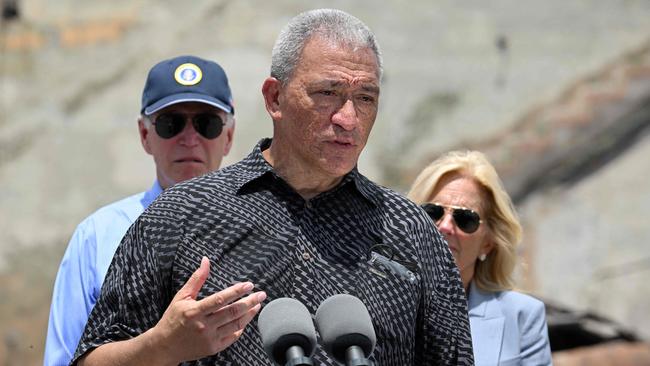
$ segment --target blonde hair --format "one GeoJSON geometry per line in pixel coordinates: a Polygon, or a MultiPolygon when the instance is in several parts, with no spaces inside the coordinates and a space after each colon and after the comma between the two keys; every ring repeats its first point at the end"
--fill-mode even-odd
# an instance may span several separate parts
{"type": "Polygon", "coordinates": [[[481,289],[488,291],[499,291],[513,289],[515,284],[513,274],[517,260],[516,249],[522,238],[522,229],[515,208],[500,179],[494,167],[483,153],[476,151],[451,151],[441,156],[425,168],[415,180],[407,196],[418,205],[429,202],[443,177],[454,174],[474,180],[484,191],[482,206],[484,210],[483,222],[488,225],[488,234],[494,242],[494,247],[485,261],[476,261],[473,282],[481,289]]]}

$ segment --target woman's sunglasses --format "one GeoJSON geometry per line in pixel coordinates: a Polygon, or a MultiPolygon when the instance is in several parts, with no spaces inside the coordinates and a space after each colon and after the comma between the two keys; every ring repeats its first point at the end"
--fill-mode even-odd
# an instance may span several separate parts
{"type": "Polygon", "coordinates": [[[457,227],[465,233],[470,234],[476,231],[482,221],[478,213],[468,208],[455,206],[447,206],[434,203],[428,203],[421,206],[436,224],[442,219],[447,210],[451,210],[454,221],[457,227]]]}
{"type": "MultiPolygon", "coordinates": [[[[157,134],[162,138],[169,139],[177,135],[184,130],[188,116],[180,113],[165,113],[158,116],[153,123],[157,134]]],[[[203,113],[195,115],[191,118],[191,122],[195,130],[202,136],[207,139],[213,139],[219,136],[223,129],[224,124],[223,120],[218,114],[212,113],[203,113]]]]}

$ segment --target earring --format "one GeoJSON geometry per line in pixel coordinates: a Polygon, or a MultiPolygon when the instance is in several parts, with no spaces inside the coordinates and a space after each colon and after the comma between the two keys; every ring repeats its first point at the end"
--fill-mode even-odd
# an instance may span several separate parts
{"type": "Polygon", "coordinates": [[[478,258],[481,262],[485,261],[487,256],[486,254],[481,254],[478,258]]]}

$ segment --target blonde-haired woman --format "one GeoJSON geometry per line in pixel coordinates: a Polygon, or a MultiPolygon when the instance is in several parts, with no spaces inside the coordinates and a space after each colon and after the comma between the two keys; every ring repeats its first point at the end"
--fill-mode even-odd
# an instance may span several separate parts
{"type": "Polygon", "coordinates": [[[476,365],[552,365],[544,304],[533,297],[514,291],[513,273],[517,260],[516,248],[520,241],[522,229],[510,198],[506,192],[496,171],[485,155],[477,151],[454,151],[442,155],[423,170],[416,179],[408,195],[411,200],[422,205],[445,238],[459,268],[463,284],[468,298],[469,317],[476,365]]]}

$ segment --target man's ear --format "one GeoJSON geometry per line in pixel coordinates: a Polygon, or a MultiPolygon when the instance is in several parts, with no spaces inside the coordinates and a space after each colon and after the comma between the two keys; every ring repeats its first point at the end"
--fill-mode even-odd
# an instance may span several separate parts
{"type": "Polygon", "coordinates": [[[138,117],[138,127],[141,144],[146,152],[151,155],[152,154],[151,147],[149,141],[149,129],[147,128],[145,120],[143,116],[138,117]]]}
{"type": "Polygon", "coordinates": [[[280,120],[281,118],[280,104],[279,99],[281,84],[281,82],[275,78],[269,76],[264,82],[262,88],[262,93],[264,98],[266,110],[274,121],[280,120]]]}

